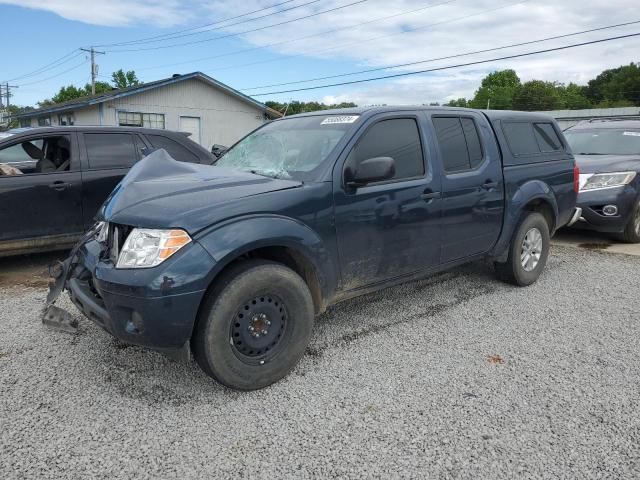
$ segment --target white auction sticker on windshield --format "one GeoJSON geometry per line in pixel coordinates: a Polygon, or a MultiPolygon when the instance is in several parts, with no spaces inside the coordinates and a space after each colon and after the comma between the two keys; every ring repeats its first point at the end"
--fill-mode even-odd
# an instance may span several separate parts
{"type": "Polygon", "coordinates": [[[640,131],[626,131],[622,133],[624,134],[622,135],[631,136],[639,136],[640,138],[640,131]]]}
{"type": "Polygon", "coordinates": [[[325,118],[321,123],[321,125],[334,124],[347,124],[354,123],[358,118],[357,114],[356,116],[333,116],[325,118]]]}

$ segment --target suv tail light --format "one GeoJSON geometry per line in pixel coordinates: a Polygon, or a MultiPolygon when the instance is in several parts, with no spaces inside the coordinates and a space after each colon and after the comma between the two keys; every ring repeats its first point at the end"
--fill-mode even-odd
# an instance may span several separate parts
{"type": "Polygon", "coordinates": [[[578,193],[580,188],[580,180],[579,182],[580,176],[580,172],[578,164],[574,164],[574,168],[573,172],[574,176],[573,183],[574,190],[577,194],[578,193]]]}

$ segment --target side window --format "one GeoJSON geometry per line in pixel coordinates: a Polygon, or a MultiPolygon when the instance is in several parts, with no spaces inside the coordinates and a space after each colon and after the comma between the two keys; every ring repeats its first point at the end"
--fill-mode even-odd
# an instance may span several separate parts
{"type": "Polygon", "coordinates": [[[94,170],[98,169],[127,168],[133,165],[138,157],[134,149],[134,145],[132,135],[128,134],[114,133],[84,133],[84,140],[90,169],[94,170]]]}
{"type": "Polygon", "coordinates": [[[532,124],[528,122],[503,122],[503,130],[510,148],[514,155],[525,155],[538,154],[541,152],[535,137],[532,124]]]}
{"type": "Polygon", "coordinates": [[[535,137],[542,152],[549,152],[558,151],[563,149],[562,143],[551,123],[533,123],[535,137]]]}
{"type": "Polygon", "coordinates": [[[351,152],[347,161],[348,165],[355,169],[362,161],[376,157],[392,157],[395,161],[396,172],[393,179],[398,179],[415,177],[424,175],[424,164],[420,136],[417,124],[414,119],[391,119],[378,122],[366,131],[351,152]]]}
{"type": "Polygon", "coordinates": [[[26,139],[19,143],[0,149],[0,175],[10,176],[15,175],[71,171],[71,143],[68,135],[58,135],[26,139]]]}
{"type": "Polygon", "coordinates": [[[161,149],[159,148],[165,149],[170,156],[176,160],[195,163],[199,163],[199,158],[185,147],[172,139],[158,135],[152,135],[146,134],[147,138],[154,148],[161,149]]]}
{"type": "Polygon", "coordinates": [[[433,117],[433,122],[442,157],[443,165],[445,172],[449,173],[460,172],[475,169],[482,163],[484,157],[479,135],[474,120],[466,117],[433,117]]]}

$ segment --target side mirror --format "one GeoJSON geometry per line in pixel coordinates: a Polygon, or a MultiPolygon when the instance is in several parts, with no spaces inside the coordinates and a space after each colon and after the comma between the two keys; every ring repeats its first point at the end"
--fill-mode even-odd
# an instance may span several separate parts
{"type": "Polygon", "coordinates": [[[211,152],[213,156],[217,159],[218,159],[229,149],[226,146],[218,144],[214,144],[211,149],[211,152]]]}
{"type": "Polygon", "coordinates": [[[349,168],[346,173],[346,186],[353,188],[361,187],[370,183],[382,181],[390,179],[395,175],[395,160],[391,157],[375,157],[362,161],[353,173],[349,168]]]}

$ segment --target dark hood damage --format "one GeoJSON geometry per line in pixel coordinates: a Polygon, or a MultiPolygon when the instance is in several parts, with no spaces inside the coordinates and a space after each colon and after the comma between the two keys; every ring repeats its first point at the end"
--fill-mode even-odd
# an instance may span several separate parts
{"type": "Polygon", "coordinates": [[[234,169],[176,161],[163,149],[155,151],[136,164],[113,191],[100,210],[99,218],[112,222],[147,228],[165,228],[178,227],[194,232],[206,227],[211,223],[215,211],[242,198],[302,186],[300,181],[270,178],[234,169]]]}
{"type": "Polygon", "coordinates": [[[640,171],[640,155],[575,155],[576,162],[580,169],[580,173],[602,173],[628,171],[640,171]]]}

